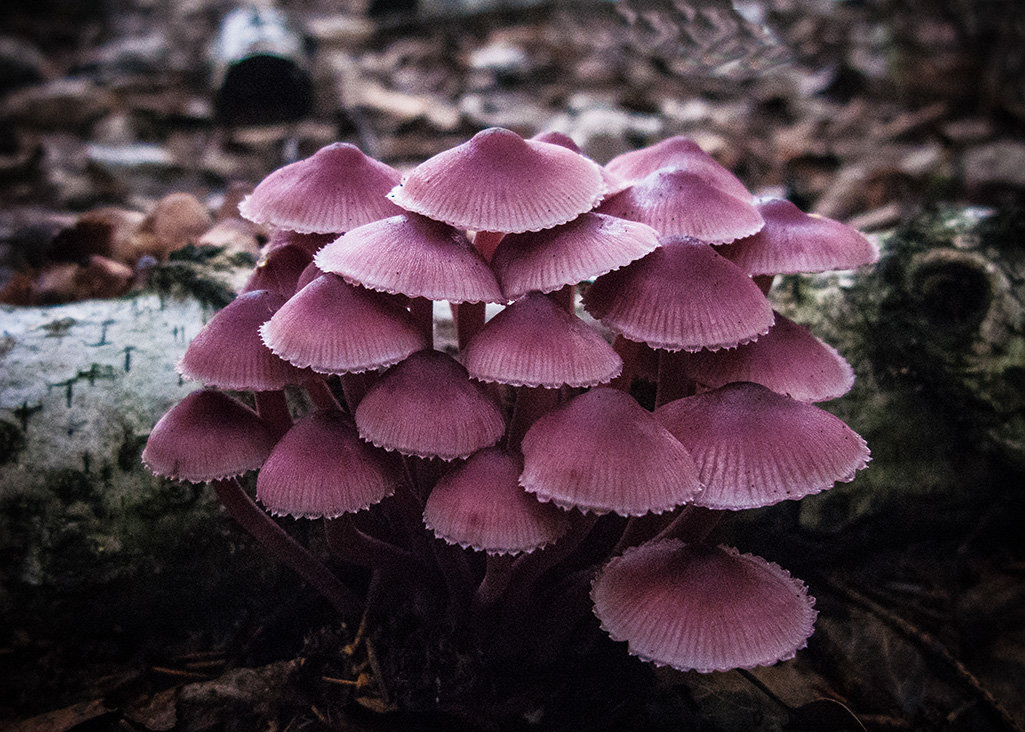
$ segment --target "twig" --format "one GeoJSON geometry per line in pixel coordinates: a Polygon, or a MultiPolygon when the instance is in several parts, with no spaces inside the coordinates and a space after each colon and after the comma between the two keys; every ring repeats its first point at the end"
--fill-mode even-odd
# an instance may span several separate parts
{"type": "Polygon", "coordinates": [[[832,591],[866,610],[881,619],[895,630],[914,642],[936,659],[945,664],[959,682],[973,692],[982,704],[1000,723],[1006,729],[1015,732],[1025,732],[1023,729],[987,688],[937,639],[927,632],[851,587],[837,583],[828,578],[822,577],[819,581],[832,591]]]}

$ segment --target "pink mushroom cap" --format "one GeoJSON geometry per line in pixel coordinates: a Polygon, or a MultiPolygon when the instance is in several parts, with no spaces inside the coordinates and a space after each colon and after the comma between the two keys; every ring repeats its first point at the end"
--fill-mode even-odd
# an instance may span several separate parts
{"type": "Polygon", "coordinates": [[[627,642],[630,653],[657,665],[705,673],[772,664],[792,657],[808,642],[817,614],[805,585],[780,567],[757,556],[742,554],[731,548],[686,544],[676,539],[640,545],[611,560],[594,579],[591,592],[595,613],[613,640],[627,642]]]}
{"type": "Polygon", "coordinates": [[[766,222],[764,228],[756,234],[722,247],[719,252],[750,275],[766,275],[822,272],[832,270],[851,269],[877,261],[879,250],[858,231],[832,219],[803,213],[796,205],[784,199],[770,199],[758,203],[757,207],[766,222]]]}
{"type": "Polygon", "coordinates": [[[467,142],[438,154],[417,166],[389,195],[390,199],[403,208],[466,230],[511,233],[539,230],[562,224],[591,209],[600,201],[604,191],[600,166],[578,154],[558,145],[524,139],[515,133],[501,128],[489,128],[477,134],[467,142]]]}
{"type": "Polygon", "coordinates": [[[695,464],[686,449],[646,410],[625,392],[605,387],[597,387],[564,403],[540,417],[525,434],[521,443],[525,466],[519,484],[543,501],[550,501],[563,508],[577,508],[585,512],[606,513],[611,511],[632,516],[669,510],[692,499],[701,488],[695,464]]]}
{"type": "Polygon", "coordinates": [[[460,356],[471,377],[481,381],[496,382],[519,386],[556,388],[563,385],[586,387],[609,382],[622,371],[622,359],[602,337],[579,318],[565,311],[544,294],[532,292],[501,311],[472,339],[460,356]]]}
{"type": "MultiPolygon", "coordinates": [[[[583,151],[569,135],[554,130],[533,135],[532,140],[558,145],[577,153],[583,155],[583,151]]],[[[630,182],[623,180],[603,167],[601,171],[604,184],[606,197],[618,192],[629,186],[630,182]]]]}
{"type": "Polygon", "coordinates": [[[835,349],[814,336],[808,329],[775,312],[774,324],[767,334],[760,336],[757,340],[734,349],[713,352],[705,351],[683,355],[677,364],[688,378],[707,388],[717,388],[732,382],[749,381],[761,384],[778,393],[785,394],[801,401],[816,402],[834,399],[848,392],[854,383],[855,375],[852,368],[835,349]]]}
{"type": "Polygon", "coordinates": [[[598,278],[582,297],[585,309],[613,330],[631,340],[669,351],[731,348],[755,339],[768,331],[773,321],[773,313],[768,301],[753,281],[731,262],[722,257],[709,244],[690,238],[662,239],[662,246],[638,261],[598,278]]]}
{"type": "Polygon", "coordinates": [[[479,450],[495,444],[504,434],[505,422],[500,410],[481,385],[470,380],[464,367],[448,355],[439,351],[423,350],[412,355],[385,373],[363,398],[356,411],[355,417],[360,436],[378,447],[420,457],[436,457],[446,460],[466,457],[479,450]]]}
{"type": "Polygon", "coordinates": [[[837,417],[810,404],[777,394],[758,384],[743,381],[708,392],[676,400],[656,409],[655,416],[688,450],[696,462],[704,489],[694,500],[693,504],[714,509],[735,510],[768,506],[784,500],[794,500],[829,489],[837,482],[849,482],[867,463],[871,455],[864,440],[837,417]]]}
{"type": "Polygon", "coordinates": [[[353,229],[322,249],[314,258],[319,269],[341,275],[348,281],[360,284],[368,288],[395,294],[454,302],[499,302],[504,300],[499,284],[487,263],[462,232],[446,224],[411,213],[405,213],[353,229]]]}
{"type": "Polygon", "coordinates": [[[300,383],[307,374],[273,354],[260,339],[259,328],[285,303],[285,297],[262,289],[241,295],[214,315],[192,340],[178,364],[178,371],[186,378],[199,381],[205,385],[230,390],[247,390],[262,391],[283,389],[286,385],[300,383]]]}
{"type": "Polygon", "coordinates": [[[334,518],[343,514],[357,512],[377,503],[393,493],[399,482],[397,466],[388,456],[360,440],[352,419],[336,411],[318,410],[307,415],[299,421],[282,437],[260,470],[257,483],[257,497],[274,515],[290,515],[300,518],[334,518]]]}
{"type": "Polygon", "coordinates": [[[532,291],[549,292],[599,276],[624,266],[655,250],[659,245],[657,232],[647,225],[596,213],[588,212],[565,224],[542,231],[506,235],[496,249],[492,261],[492,267],[497,275],[506,299],[516,299],[532,291]]]}
{"type": "Polygon", "coordinates": [[[264,343],[277,355],[300,368],[308,368],[321,373],[349,373],[384,368],[427,346],[425,336],[417,327],[408,311],[398,306],[385,295],[348,284],[338,275],[323,274],[313,280],[286,302],[260,329],[264,343]]]}
{"type": "Polygon", "coordinates": [[[533,551],[557,540],[568,530],[570,521],[566,513],[549,504],[540,502],[517,483],[523,460],[497,448],[487,448],[476,453],[442,477],[430,493],[424,508],[424,522],[438,537],[449,543],[491,554],[514,554],[533,551]]]}
{"type": "Polygon", "coordinates": [[[311,263],[312,255],[303,247],[291,244],[266,249],[263,253],[242,289],[241,294],[257,290],[269,290],[280,294],[286,298],[291,297],[297,289],[296,285],[301,273],[311,263]]]}
{"type": "Polygon", "coordinates": [[[649,224],[663,236],[685,236],[697,238],[712,244],[723,244],[754,234],[765,225],[761,215],[750,199],[739,198],[707,180],[699,174],[688,170],[659,169],[602,203],[597,212],[649,224]]]}
{"type": "Polygon", "coordinates": [[[245,218],[260,224],[270,224],[301,233],[341,233],[371,221],[400,213],[399,209],[384,197],[402,178],[398,171],[365,155],[356,147],[347,143],[333,143],[319,150],[310,157],[280,168],[269,174],[240,205],[240,211],[245,218]]]}
{"type": "Polygon", "coordinates": [[[193,391],[164,414],[151,431],[141,458],[153,474],[174,479],[198,483],[233,477],[260,467],[274,446],[274,437],[254,411],[223,393],[208,389],[193,391]]]}
{"type": "Polygon", "coordinates": [[[673,136],[648,147],[627,152],[615,157],[606,164],[605,169],[610,173],[628,182],[636,182],[662,169],[688,171],[697,175],[707,182],[742,200],[752,200],[752,195],[741,181],[692,140],[683,136],[673,136]]]}

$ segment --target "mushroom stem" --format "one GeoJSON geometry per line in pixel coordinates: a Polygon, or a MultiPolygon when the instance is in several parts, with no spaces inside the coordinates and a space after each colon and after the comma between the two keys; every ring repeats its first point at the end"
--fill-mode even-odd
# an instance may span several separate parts
{"type": "MultiPolygon", "coordinates": [[[[611,551],[610,556],[619,555],[629,547],[638,545],[650,539],[666,526],[668,514],[658,514],[650,513],[640,516],[635,516],[629,518],[617,543],[611,551]]],[[[669,524],[673,518],[669,518],[669,524]]]]}
{"type": "Polygon", "coordinates": [[[551,299],[563,309],[570,314],[575,314],[575,293],[576,295],[575,285],[569,284],[550,295],[551,299]]]}
{"type": "Polygon", "coordinates": [[[332,553],[343,560],[371,569],[384,570],[393,573],[410,573],[427,568],[410,552],[400,548],[391,543],[369,535],[358,529],[349,515],[344,515],[333,519],[324,519],[325,531],[328,546],[332,553]]]}
{"type": "Polygon", "coordinates": [[[248,496],[236,478],[212,481],[217,497],[230,516],[283,563],[313,585],[330,603],[341,616],[349,621],[359,617],[362,604],[357,596],[336,577],[327,566],[289,535],[248,496]]]}
{"type": "Polygon", "coordinates": [[[484,259],[490,264],[494,253],[498,245],[504,237],[504,233],[499,232],[477,231],[473,239],[474,246],[484,259]]]}
{"type": "Polygon", "coordinates": [[[291,427],[293,423],[285,395],[283,390],[274,390],[272,391],[255,391],[254,397],[257,413],[266,424],[276,439],[280,439],[291,427]]]}
{"type": "Polygon", "coordinates": [[[307,379],[304,383],[305,390],[310,400],[316,409],[322,409],[339,410],[340,406],[325,379],[321,377],[315,376],[307,379]]]}
{"type": "Polygon", "coordinates": [[[508,585],[512,575],[514,557],[510,555],[493,555],[489,554],[486,558],[486,567],[485,574],[473,597],[472,606],[475,611],[485,610],[497,602],[508,585]]]}
{"type": "Polygon", "coordinates": [[[507,440],[506,445],[508,450],[518,450],[523,436],[534,422],[558,403],[560,393],[558,389],[550,389],[542,387],[517,387],[513,412],[507,432],[507,440]]]}
{"type": "Polygon", "coordinates": [[[590,513],[574,516],[575,520],[568,532],[553,544],[517,558],[513,563],[506,593],[506,597],[515,598],[514,605],[523,608],[530,598],[530,591],[542,574],[567,558],[580,547],[590,534],[598,520],[598,514],[590,513]]]}
{"type": "Polygon", "coordinates": [[[341,374],[340,377],[344,398],[350,414],[355,414],[355,411],[362,399],[373,384],[374,374],[369,372],[341,374]]]}
{"type": "Polygon", "coordinates": [[[693,380],[687,377],[680,363],[682,352],[673,352],[662,350],[658,352],[658,372],[655,404],[655,408],[680,398],[693,395],[696,386],[693,380]]]}
{"type": "Polygon", "coordinates": [[[433,348],[433,326],[434,322],[433,317],[433,301],[427,298],[419,297],[410,298],[409,307],[410,311],[416,324],[421,330],[425,338],[427,348],[433,348]]]}
{"type": "Polygon", "coordinates": [[[629,393],[639,360],[645,344],[630,340],[621,335],[617,335],[612,344],[613,348],[623,361],[621,374],[611,381],[609,386],[629,393]]]}
{"type": "Polygon", "coordinates": [[[768,296],[769,293],[775,281],[776,275],[753,275],[752,279],[754,282],[760,289],[764,295],[768,296]]]}
{"type": "Polygon", "coordinates": [[[461,303],[452,305],[454,318],[456,326],[458,347],[459,351],[463,351],[472,338],[483,328],[485,321],[485,303],[461,303]]]}
{"type": "Polygon", "coordinates": [[[690,543],[696,543],[704,541],[721,520],[724,512],[691,505],[687,505],[677,517],[652,539],[652,541],[659,541],[672,538],[678,538],[690,543]]]}

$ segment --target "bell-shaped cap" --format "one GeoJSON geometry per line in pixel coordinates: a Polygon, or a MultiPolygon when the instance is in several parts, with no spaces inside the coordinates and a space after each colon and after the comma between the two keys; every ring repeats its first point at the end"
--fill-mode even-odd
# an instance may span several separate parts
{"type": "Polygon", "coordinates": [[[366,394],[356,410],[355,419],[361,437],[379,447],[421,457],[436,457],[446,460],[466,457],[479,450],[497,443],[505,431],[505,421],[498,407],[480,384],[470,380],[464,367],[448,355],[439,351],[421,350],[387,371],[366,394]]]}
{"type": "Polygon", "coordinates": [[[854,268],[877,261],[879,250],[858,231],[835,220],[802,212],[795,204],[783,199],[768,199],[758,203],[757,207],[766,222],[762,230],[751,236],[734,242],[721,248],[719,252],[750,275],[769,275],[820,272],[854,268]]]}
{"type": "Polygon", "coordinates": [[[424,522],[437,536],[449,543],[491,554],[514,554],[533,551],[555,541],[569,529],[569,516],[553,505],[540,502],[517,483],[523,461],[497,448],[487,448],[476,453],[442,477],[430,493],[424,508],[424,522]]]}
{"type": "Polygon", "coordinates": [[[752,195],[741,181],[692,140],[683,136],[673,136],[648,147],[627,152],[615,157],[606,164],[605,169],[610,173],[627,181],[636,182],[661,169],[688,171],[697,175],[707,182],[742,200],[752,200],[752,195]]]}
{"type": "Polygon", "coordinates": [[[773,392],[763,386],[748,382],[739,382],[711,391],[669,402],[655,411],[656,418],[687,448],[698,466],[700,480],[706,488],[694,499],[693,504],[713,509],[735,510],[768,506],[784,500],[795,500],[830,488],[837,482],[848,482],[868,463],[870,453],[865,441],[837,417],[812,405],[773,392]]]}
{"type": "Polygon", "coordinates": [[[613,640],[627,642],[630,653],[646,661],[684,671],[710,672],[767,665],[792,658],[810,637],[817,614],[805,585],[780,567],[757,556],[742,554],[731,548],[686,544],[676,539],[640,545],[611,560],[596,576],[591,592],[595,613],[613,640]]]}
{"type": "Polygon", "coordinates": [[[268,428],[255,412],[239,402],[218,391],[205,389],[192,392],[162,416],[152,430],[142,453],[142,460],[153,474],[174,479],[198,483],[233,477],[260,467],[273,448],[275,440],[268,428]]]}
{"type": "MultiPolygon", "coordinates": [[[[567,134],[555,131],[548,131],[534,135],[531,140],[548,143],[560,146],[582,155],[585,154],[574,140],[567,134]]],[[[631,184],[602,167],[601,171],[606,197],[622,190],[631,184]]]]}
{"type": "Polygon", "coordinates": [[[531,291],[550,292],[591,279],[624,266],[648,254],[659,246],[657,231],[646,225],[601,214],[588,212],[565,224],[542,231],[507,235],[499,244],[492,259],[492,267],[497,275],[506,299],[516,299],[531,291]]]}
{"type": "Polygon", "coordinates": [[[446,224],[410,212],[354,228],[321,250],[314,259],[320,270],[339,274],[348,281],[376,290],[415,297],[454,302],[498,302],[504,299],[495,276],[486,262],[462,232],[446,224]]]}
{"type": "Polygon", "coordinates": [[[653,416],[625,392],[605,387],[598,387],[572,399],[541,416],[524,435],[521,447],[525,464],[519,483],[541,500],[550,501],[563,508],[577,508],[585,512],[605,513],[610,512],[633,516],[669,510],[692,499],[701,488],[695,464],[686,449],[653,416]]]}
{"type": "Polygon", "coordinates": [[[260,471],[257,483],[257,497],[272,514],[293,516],[299,518],[331,518],[365,509],[392,494],[399,483],[398,468],[388,455],[360,440],[351,418],[337,411],[319,410],[309,414],[294,424],[276,445],[260,471]]]}
{"type": "Polygon", "coordinates": [[[398,171],[365,155],[356,147],[347,143],[334,143],[321,149],[310,157],[280,168],[268,175],[239,206],[244,217],[257,223],[273,225],[301,233],[341,233],[371,221],[394,215],[400,211],[384,197],[399,181],[401,176],[398,171]]]}
{"type": "Polygon", "coordinates": [[[324,274],[317,277],[288,300],[260,329],[264,343],[277,355],[300,368],[308,368],[321,373],[351,373],[387,367],[427,346],[425,335],[416,326],[410,314],[384,295],[349,284],[335,274],[324,274]]]}
{"type": "Polygon", "coordinates": [[[257,290],[271,290],[289,299],[296,291],[296,286],[301,273],[312,262],[312,254],[302,247],[295,245],[283,245],[265,249],[241,291],[245,293],[257,290]]]}
{"type": "Polygon", "coordinates": [[[467,142],[438,154],[417,166],[389,195],[390,199],[403,208],[465,230],[511,233],[540,230],[564,223],[597,205],[604,191],[600,166],[578,154],[558,145],[524,139],[515,133],[501,128],[489,128],[478,133],[467,142]]]}
{"type": "Polygon", "coordinates": [[[808,329],[775,312],[774,324],[768,333],[735,349],[712,352],[703,351],[684,355],[678,360],[678,366],[688,378],[706,388],[717,388],[733,382],[749,381],[761,384],[778,393],[785,394],[801,401],[814,402],[830,400],[847,393],[853,385],[855,377],[853,369],[835,349],[814,336],[808,329]]]}
{"type": "Polygon", "coordinates": [[[303,380],[305,374],[301,370],[273,354],[261,340],[259,329],[284,303],[287,298],[264,289],[241,295],[214,315],[192,340],[178,364],[178,371],[186,378],[198,381],[206,385],[228,390],[252,390],[257,391],[278,390],[289,384],[297,384],[303,380]]]}
{"type": "Polygon", "coordinates": [[[532,292],[501,311],[472,339],[461,354],[461,359],[471,377],[483,381],[522,386],[555,388],[563,385],[586,387],[609,382],[622,371],[622,359],[600,335],[579,318],[556,305],[548,296],[532,292]]]}
{"type": "Polygon", "coordinates": [[[764,221],[751,200],[739,198],[711,183],[697,173],[686,170],[660,169],[602,203],[598,212],[647,224],[664,236],[688,236],[713,244],[721,244],[752,235],[763,227],[764,221]]]}
{"type": "Polygon", "coordinates": [[[598,278],[583,296],[584,307],[590,314],[630,340],[646,343],[652,347],[671,351],[730,348],[757,338],[768,331],[773,321],[772,309],[764,295],[749,277],[704,242],[687,238],[662,239],[662,246],[642,259],[598,278]]]}

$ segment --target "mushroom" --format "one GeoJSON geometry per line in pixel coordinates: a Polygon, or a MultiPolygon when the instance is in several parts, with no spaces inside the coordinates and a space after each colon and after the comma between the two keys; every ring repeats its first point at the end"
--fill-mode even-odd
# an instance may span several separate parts
{"type": "Polygon", "coordinates": [[[416,326],[409,313],[382,294],[349,284],[336,274],[322,274],[305,286],[283,305],[259,330],[264,342],[274,353],[300,368],[308,368],[321,373],[350,373],[383,368],[394,364],[427,345],[424,335],[416,326]]]}
{"type": "Polygon", "coordinates": [[[626,189],[602,202],[598,212],[650,225],[663,236],[687,236],[703,240],[711,244],[723,244],[754,234],[764,226],[764,220],[750,200],[737,197],[694,171],[675,169],[658,169],[626,189]]]}
{"type": "MultiPolygon", "coordinates": [[[[389,193],[389,199],[403,208],[465,230],[508,233],[540,230],[565,223],[597,205],[604,192],[600,166],[578,154],[561,146],[522,138],[514,132],[500,128],[489,128],[478,133],[466,143],[438,154],[416,167],[389,193]]],[[[490,251],[481,253],[490,259],[490,251]]]]}
{"type": "Polygon", "coordinates": [[[516,299],[532,291],[550,292],[594,278],[624,266],[654,251],[659,245],[657,232],[647,225],[589,212],[565,224],[538,232],[506,235],[496,248],[491,264],[501,283],[503,293],[507,299],[516,299]]]}
{"type": "Polygon", "coordinates": [[[764,228],[755,234],[721,247],[718,251],[752,276],[820,272],[835,270],[852,269],[878,260],[879,251],[866,237],[856,230],[837,221],[820,216],[804,214],[795,204],[783,199],[767,199],[757,203],[757,208],[766,222],[764,228]]]}
{"type": "Polygon", "coordinates": [[[638,546],[611,560],[597,575],[590,590],[595,613],[613,640],[627,642],[630,653],[652,663],[685,671],[693,670],[704,673],[772,664],[793,657],[811,635],[817,614],[805,585],[774,564],[751,554],[741,554],[734,549],[668,540],[638,546]]]}
{"type": "Polygon", "coordinates": [[[677,360],[677,366],[683,376],[706,388],[717,388],[733,382],[748,381],[759,383],[778,393],[787,395],[802,401],[815,402],[831,400],[849,392],[855,377],[853,369],[834,348],[818,339],[806,328],[774,311],[774,323],[768,332],[754,341],[732,349],[681,354],[677,360]]]}
{"type": "Polygon", "coordinates": [[[697,239],[675,237],[662,239],[662,245],[643,258],[623,268],[598,277],[582,298],[585,309],[613,330],[631,340],[669,351],[731,348],[750,341],[767,332],[773,321],[772,309],[758,287],[735,265],[719,255],[711,246],[697,239]]]}
{"type": "Polygon", "coordinates": [[[276,445],[260,471],[257,483],[257,498],[272,514],[309,518],[334,518],[346,513],[361,511],[391,495],[399,482],[397,467],[387,456],[359,439],[352,419],[334,410],[318,410],[307,415],[293,426],[276,445]]]}
{"type": "Polygon", "coordinates": [[[285,166],[268,175],[240,205],[240,211],[245,218],[260,224],[268,224],[305,234],[339,234],[368,222],[396,214],[400,211],[384,197],[399,181],[401,176],[396,170],[365,155],[356,147],[347,143],[333,143],[317,151],[313,156],[285,166]]]}
{"type": "Polygon", "coordinates": [[[660,170],[679,170],[693,173],[708,183],[742,200],[752,200],[752,195],[742,182],[691,139],[681,136],[673,136],[648,147],[620,154],[608,162],[604,168],[607,172],[629,183],[637,182],[660,170]]]}
{"type": "Polygon", "coordinates": [[[492,446],[477,452],[443,476],[431,492],[424,506],[424,523],[440,538],[449,543],[491,554],[515,554],[532,552],[555,541],[565,533],[569,526],[568,516],[553,505],[539,502],[519,485],[518,478],[522,468],[522,459],[492,446]]]}
{"type": "Polygon", "coordinates": [[[563,508],[577,508],[585,512],[603,513],[614,512],[628,517],[667,511],[692,499],[701,488],[695,464],[686,449],[653,416],[625,392],[605,387],[596,387],[545,414],[532,425],[523,438],[524,469],[519,481],[522,486],[543,501],[550,501],[563,508]]]}
{"type": "Polygon", "coordinates": [[[867,464],[870,454],[865,441],[837,417],[810,404],[777,394],[758,384],[741,381],[715,390],[673,401],[656,409],[655,416],[688,450],[695,461],[704,490],[692,500],[694,505],[715,509],[735,510],[768,506],[784,500],[796,500],[832,487],[837,482],[850,482],[867,464]]]}
{"type": "Polygon", "coordinates": [[[365,395],[355,412],[355,420],[361,437],[379,447],[422,458],[437,457],[445,461],[467,457],[478,450],[496,444],[505,431],[505,421],[497,406],[480,385],[470,380],[464,367],[447,354],[431,350],[420,350],[387,371],[365,395]]]}
{"type": "Polygon", "coordinates": [[[236,400],[216,390],[202,389],[191,393],[161,417],[151,432],[142,454],[142,460],[153,473],[173,479],[199,483],[238,476],[259,468],[270,453],[275,441],[271,431],[255,412],[236,400]]]}

